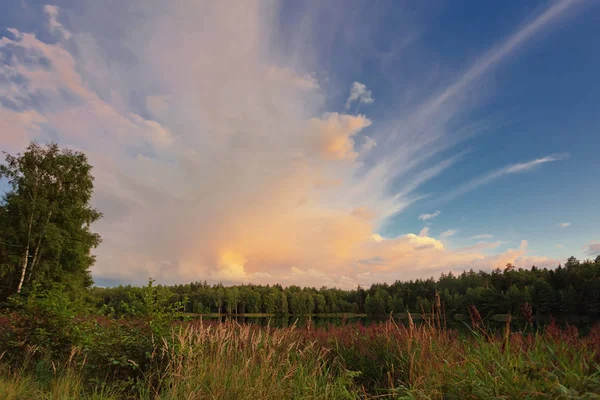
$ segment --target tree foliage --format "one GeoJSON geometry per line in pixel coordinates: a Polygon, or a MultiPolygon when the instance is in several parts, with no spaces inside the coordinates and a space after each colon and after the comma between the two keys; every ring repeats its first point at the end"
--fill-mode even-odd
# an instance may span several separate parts
{"type": "Polygon", "coordinates": [[[60,148],[54,143],[44,146],[33,141],[22,154],[12,155],[5,153],[5,164],[0,166],[0,178],[6,179],[9,188],[0,202],[0,276],[2,283],[0,298],[5,298],[16,293],[26,292],[35,284],[45,287],[58,283],[75,288],[89,287],[93,283],[89,271],[94,262],[94,257],[90,251],[100,243],[99,235],[91,231],[90,225],[102,215],[90,205],[93,188],[92,168],[83,153],[60,148]]]}

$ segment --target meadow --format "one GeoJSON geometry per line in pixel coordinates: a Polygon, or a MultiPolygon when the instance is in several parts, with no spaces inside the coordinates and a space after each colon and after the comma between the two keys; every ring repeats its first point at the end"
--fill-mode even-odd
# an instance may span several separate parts
{"type": "Polygon", "coordinates": [[[368,324],[354,323],[314,327],[309,320],[301,326],[276,327],[207,319],[181,320],[177,312],[149,303],[147,315],[121,318],[89,314],[82,315],[77,302],[69,301],[63,292],[33,297],[0,319],[0,399],[30,399],[266,399],[600,399],[600,324],[583,335],[574,327],[553,322],[542,328],[528,325],[521,331],[512,331],[509,319],[503,329],[490,329],[475,307],[470,308],[470,317],[460,332],[447,328],[443,311],[435,308],[426,319],[417,325],[411,316],[403,323],[390,318],[384,322],[368,324]]]}

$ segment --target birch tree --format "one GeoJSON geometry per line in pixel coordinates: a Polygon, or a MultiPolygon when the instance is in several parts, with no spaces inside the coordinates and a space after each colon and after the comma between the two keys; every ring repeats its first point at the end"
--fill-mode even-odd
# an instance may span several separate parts
{"type": "Polygon", "coordinates": [[[6,179],[9,187],[0,204],[0,276],[4,283],[0,289],[5,296],[21,292],[35,281],[43,285],[59,282],[85,287],[92,284],[89,269],[95,260],[90,251],[100,243],[100,237],[90,230],[90,225],[101,217],[100,213],[90,206],[93,184],[91,168],[84,153],[59,148],[54,142],[45,147],[33,141],[22,154],[12,155],[5,153],[5,164],[0,166],[0,178],[6,179]]]}

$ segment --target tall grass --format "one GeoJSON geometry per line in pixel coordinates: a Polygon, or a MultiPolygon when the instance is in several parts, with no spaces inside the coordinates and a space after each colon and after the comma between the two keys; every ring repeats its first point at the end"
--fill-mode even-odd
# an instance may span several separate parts
{"type": "Polygon", "coordinates": [[[404,326],[390,318],[387,322],[368,326],[357,324],[314,329],[310,324],[303,328],[279,328],[242,325],[232,321],[208,323],[201,321],[174,324],[165,335],[148,337],[152,332],[141,329],[127,330],[125,321],[107,321],[94,325],[86,324],[85,336],[95,339],[74,347],[61,361],[31,356],[29,361],[17,367],[4,367],[0,372],[0,399],[99,399],[135,398],[151,400],[208,399],[351,399],[359,398],[422,399],[600,399],[600,326],[594,327],[588,335],[582,337],[574,327],[559,327],[553,323],[543,331],[511,332],[509,318],[504,330],[491,332],[476,311],[472,310],[471,332],[464,334],[445,328],[444,319],[439,309],[427,315],[423,324],[415,325],[410,317],[404,326]],[[141,350],[136,348],[131,357],[112,354],[113,349],[124,351],[142,341],[151,345],[143,358],[136,358],[141,350]],[[118,337],[114,332],[127,332],[126,340],[118,337]]]}
{"type": "Polygon", "coordinates": [[[216,324],[205,324],[201,322],[188,324],[175,329],[170,340],[164,339],[161,347],[156,351],[169,362],[163,370],[153,371],[145,377],[148,384],[143,391],[143,398],[174,399],[285,399],[292,398],[323,399],[354,398],[349,390],[350,380],[346,379],[340,367],[327,361],[328,349],[298,333],[294,327],[281,329],[263,328],[231,322],[216,324]]]}

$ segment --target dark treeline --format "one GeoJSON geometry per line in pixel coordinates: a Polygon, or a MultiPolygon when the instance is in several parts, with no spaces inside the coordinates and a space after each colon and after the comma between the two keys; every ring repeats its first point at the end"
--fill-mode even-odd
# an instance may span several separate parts
{"type": "MultiPolygon", "coordinates": [[[[534,266],[530,269],[517,269],[509,263],[504,270],[497,269],[491,272],[479,271],[468,271],[456,276],[451,273],[441,275],[439,279],[412,280],[407,282],[397,281],[392,284],[375,284],[367,289],[344,290],[332,288],[303,288],[296,286],[283,287],[279,285],[243,285],[226,287],[220,284],[210,285],[204,282],[157,287],[166,303],[180,306],[187,313],[217,313],[230,314],[263,313],[281,315],[292,314],[297,315],[335,313],[365,313],[371,315],[410,312],[428,312],[436,300],[437,293],[447,315],[468,312],[469,306],[475,305],[482,315],[504,314],[521,315],[524,307],[530,309],[537,316],[573,316],[586,317],[592,320],[600,319],[600,255],[595,260],[579,261],[573,257],[555,269],[541,269],[534,266]]],[[[113,314],[120,315],[134,314],[142,307],[144,288],[129,286],[121,286],[112,288],[94,288],[92,292],[98,306],[113,314]]]]}

